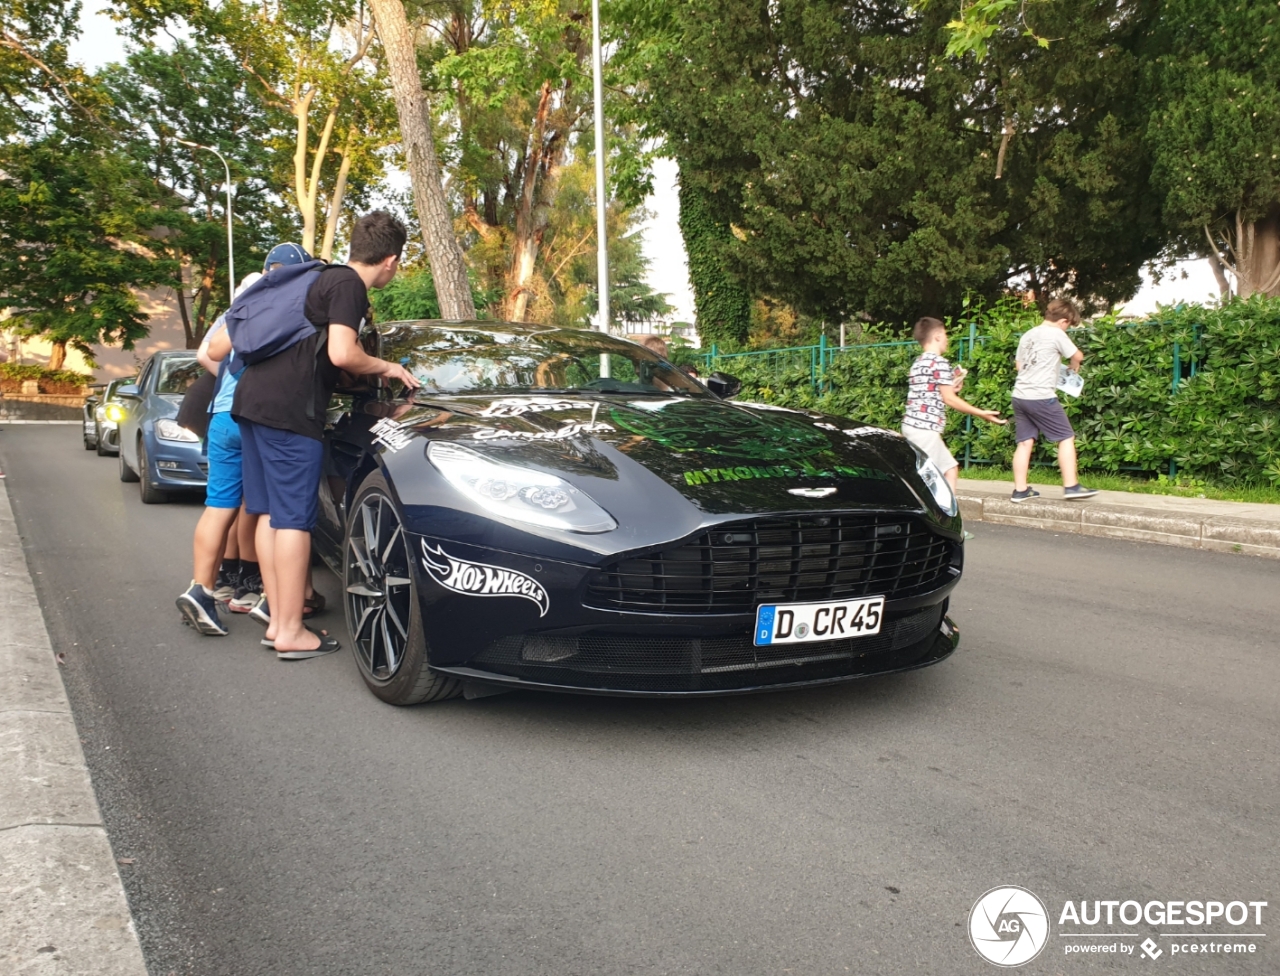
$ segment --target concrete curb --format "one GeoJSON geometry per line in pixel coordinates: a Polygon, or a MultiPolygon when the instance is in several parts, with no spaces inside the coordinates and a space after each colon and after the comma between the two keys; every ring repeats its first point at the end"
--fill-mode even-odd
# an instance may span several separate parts
{"type": "Polygon", "coordinates": [[[0,480],[0,972],[8,974],[57,974],[61,976],[147,976],[122,885],[90,781],[81,745],[23,553],[6,490],[0,480]]]}
{"type": "Polygon", "coordinates": [[[1104,491],[1091,500],[1069,502],[1053,496],[1061,490],[1047,487],[1040,498],[1016,504],[1010,502],[1011,483],[961,479],[957,492],[963,518],[969,521],[982,521],[1069,533],[1237,553],[1280,559],[1280,506],[1104,491]]]}

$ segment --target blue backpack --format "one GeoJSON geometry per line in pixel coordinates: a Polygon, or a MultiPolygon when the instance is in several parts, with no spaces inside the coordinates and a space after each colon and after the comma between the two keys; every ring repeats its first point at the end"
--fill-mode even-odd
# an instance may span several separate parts
{"type": "Polygon", "coordinates": [[[274,356],[317,332],[316,328],[305,315],[306,298],[319,270],[330,265],[318,260],[296,265],[288,265],[273,269],[236,298],[226,315],[227,328],[236,358],[242,366],[252,365],[274,356]]]}

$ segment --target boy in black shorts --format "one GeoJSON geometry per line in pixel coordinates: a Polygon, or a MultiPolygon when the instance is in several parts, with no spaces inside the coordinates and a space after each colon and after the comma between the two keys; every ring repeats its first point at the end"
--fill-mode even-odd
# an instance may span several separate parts
{"type": "Polygon", "coordinates": [[[1067,335],[1065,330],[1080,323],[1080,312],[1070,301],[1054,299],[1047,307],[1044,322],[1025,333],[1020,339],[1016,355],[1017,379],[1012,393],[1017,445],[1013,459],[1014,490],[1010,498],[1015,504],[1038,496],[1039,492],[1028,485],[1030,461],[1037,437],[1042,436],[1058,444],[1058,462],[1062,475],[1064,500],[1078,500],[1094,496],[1098,491],[1079,485],[1074,431],[1057,396],[1059,366],[1063,359],[1069,359],[1069,369],[1078,373],[1084,356],[1067,335]]]}

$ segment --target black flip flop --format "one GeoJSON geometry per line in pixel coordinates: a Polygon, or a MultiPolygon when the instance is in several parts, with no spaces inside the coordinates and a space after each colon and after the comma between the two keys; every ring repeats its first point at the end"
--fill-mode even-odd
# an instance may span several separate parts
{"type": "Polygon", "coordinates": [[[283,651],[277,651],[277,659],[282,660],[304,660],[329,654],[341,650],[341,644],[337,639],[330,637],[322,637],[319,647],[309,650],[283,651]]]}

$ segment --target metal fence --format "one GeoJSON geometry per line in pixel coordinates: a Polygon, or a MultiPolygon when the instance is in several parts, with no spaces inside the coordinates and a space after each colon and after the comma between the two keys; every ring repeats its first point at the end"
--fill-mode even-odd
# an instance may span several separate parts
{"type": "MultiPolygon", "coordinates": [[[[813,392],[820,393],[829,389],[826,374],[838,356],[856,355],[869,350],[917,346],[912,340],[890,342],[844,345],[828,344],[824,333],[816,345],[730,353],[721,353],[714,342],[709,352],[698,354],[705,374],[720,370],[733,375],[735,368],[753,368],[761,366],[778,377],[790,370],[807,368],[810,376],[810,386],[813,392]]],[[[1176,393],[1182,381],[1196,375],[1203,356],[1201,326],[1195,326],[1190,350],[1177,341],[1172,342],[1171,393],[1176,393]]],[[[986,341],[987,337],[978,333],[977,324],[970,322],[967,334],[958,337],[955,362],[961,364],[972,362],[973,350],[986,341]]],[[[964,470],[969,470],[970,466],[997,463],[991,459],[972,457],[968,436],[973,427],[974,417],[966,415],[964,423],[966,442],[963,458],[959,459],[964,470]]],[[[1177,463],[1171,458],[1167,463],[1169,477],[1176,477],[1177,463]]],[[[1137,466],[1121,466],[1121,470],[1148,470],[1137,466]]],[[[1036,461],[1036,465],[1049,465],[1054,462],[1036,461]]],[[[1141,323],[1125,323],[1130,326],[1141,323]]]]}

